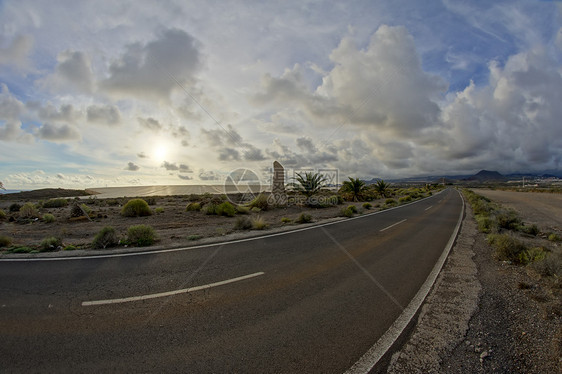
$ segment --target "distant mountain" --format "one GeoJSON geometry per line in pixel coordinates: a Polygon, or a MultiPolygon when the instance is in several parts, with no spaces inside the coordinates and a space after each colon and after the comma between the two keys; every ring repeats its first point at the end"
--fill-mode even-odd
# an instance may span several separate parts
{"type": "Polygon", "coordinates": [[[506,179],[503,175],[496,171],[481,170],[481,171],[474,175],[467,178],[466,179],[466,180],[473,181],[498,181],[506,179]]]}

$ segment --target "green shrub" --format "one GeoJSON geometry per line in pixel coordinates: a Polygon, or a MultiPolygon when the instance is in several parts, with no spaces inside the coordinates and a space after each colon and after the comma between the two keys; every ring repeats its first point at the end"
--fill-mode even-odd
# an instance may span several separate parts
{"type": "Polygon", "coordinates": [[[252,209],[254,208],[258,208],[265,211],[269,209],[268,197],[264,194],[262,193],[257,196],[248,206],[252,209]]]}
{"type": "Polygon", "coordinates": [[[548,240],[554,242],[562,241],[561,240],[560,236],[559,236],[555,233],[550,233],[548,236],[548,240]]]}
{"type": "Polygon", "coordinates": [[[84,203],[80,205],[80,207],[84,213],[88,216],[92,213],[92,209],[87,205],[84,203]]]}
{"type": "Polygon", "coordinates": [[[47,213],[45,214],[44,214],[42,218],[45,223],[51,223],[55,221],[55,219],[54,215],[47,213]]]}
{"type": "Polygon", "coordinates": [[[267,228],[267,224],[264,219],[259,216],[252,218],[251,222],[252,224],[252,228],[256,230],[265,230],[263,229],[267,228]]]}
{"type": "Polygon", "coordinates": [[[121,214],[123,216],[128,217],[151,216],[152,212],[148,205],[146,201],[142,199],[132,199],[126,203],[122,209],[121,214]]]}
{"type": "Polygon", "coordinates": [[[249,210],[253,213],[257,213],[261,212],[261,209],[257,207],[253,207],[249,210]]]}
{"type": "Polygon", "coordinates": [[[116,246],[119,241],[117,237],[116,231],[113,227],[107,226],[99,231],[94,238],[92,244],[92,248],[97,249],[104,249],[110,247],[116,246]]]}
{"type": "Polygon", "coordinates": [[[10,237],[2,235],[0,235],[0,248],[4,247],[8,247],[11,246],[12,242],[12,240],[10,237]]]}
{"type": "Polygon", "coordinates": [[[342,216],[348,217],[349,218],[353,217],[354,214],[357,213],[357,209],[354,205],[350,205],[343,209],[342,210],[342,216]]]}
{"type": "Polygon", "coordinates": [[[205,214],[208,215],[214,215],[218,214],[216,212],[217,205],[214,203],[211,202],[205,205],[205,214]]]}
{"type": "Polygon", "coordinates": [[[237,217],[234,226],[234,230],[250,230],[252,227],[252,223],[251,219],[245,216],[241,217],[237,217]]]}
{"type": "Polygon", "coordinates": [[[9,252],[14,253],[30,253],[35,251],[35,249],[25,246],[21,246],[23,247],[16,247],[12,249],[9,250],[9,252]]]}
{"type": "Polygon", "coordinates": [[[308,223],[312,222],[312,216],[308,214],[304,213],[301,213],[297,219],[296,218],[295,222],[301,224],[308,223]]]}
{"type": "Polygon", "coordinates": [[[44,208],[55,208],[66,207],[68,204],[68,200],[63,198],[54,198],[56,199],[51,199],[45,202],[43,205],[44,208]]]}
{"type": "Polygon", "coordinates": [[[523,259],[521,253],[527,251],[527,247],[520,241],[507,234],[492,234],[487,237],[488,243],[495,249],[495,253],[498,260],[506,261],[510,261],[517,264],[522,264],[520,261],[523,259]]]}
{"type": "Polygon", "coordinates": [[[231,217],[235,216],[236,212],[236,209],[230,202],[226,201],[222,203],[218,205],[217,204],[215,211],[217,215],[222,216],[226,216],[231,217]]]}
{"type": "Polygon", "coordinates": [[[7,218],[7,216],[5,212],[1,209],[0,210],[0,220],[3,220],[7,218]]]}
{"type": "Polygon", "coordinates": [[[58,250],[60,246],[61,248],[62,246],[62,240],[59,238],[53,237],[49,237],[44,239],[41,243],[39,248],[41,252],[45,252],[58,250]]]}
{"type": "Polygon", "coordinates": [[[159,208],[155,208],[155,210],[154,210],[156,214],[160,214],[164,212],[164,208],[162,207],[157,207],[159,208]]]}
{"type": "Polygon", "coordinates": [[[14,203],[9,206],[9,212],[15,213],[13,212],[19,212],[19,211],[21,207],[21,205],[17,203],[14,203]]]}
{"type": "Polygon", "coordinates": [[[538,261],[532,265],[536,271],[540,274],[544,276],[554,276],[558,277],[562,276],[562,253],[548,253],[543,259],[538,261]]]}
{"type": "Polygon", "coordinates": [[[368,210],[372,208],[372,204],[371,204],[367,202],[363,204],[362,205],[363,208],[368,210]]]}
{"type": "Polygon", "coordinates": [[[390,206],[392,206],[397,205],[397,201],[391,198],[385,200],[385,205],[390,206]]]}
{"type": "Polygon", "coordinates": [[[38,218],[39,214],[35,206],[31,203],[26,203],[19,209],[19,213],[20,217],[25,218],[38,218]]]}
{"type": "Polygon", "coordinates": [[[79,249],[76,246],[72,245],[68,245],[62,249],[65,251],[73,251],[79,249]]]}
{"type": "Polygon", "coordinates": [[[518,254],[517,263],[523,265],[527,265],[536,261],[543,260],[546,256],[547,252],[541,247],[534,247],[523,251],[518,254]]]}
{"type": "Polygon", "coordinates": [[[146,203],[150,206],[156,205],[156,198],[154,197],[149,197],[145,199],[146,203]]]}
{"type": "Polygon", "coordinates": [[[201,239],[202,237],[201,235],[193,234],[194,235],[190,235],[186,238],[191,241],[195,241],[201,239]]]}
{"type": "Polygon", "coordinates": [[[237,213],[240,214],[249,214],[250,210],[249,208],[241,205],[236,205],[235,208],[237,213]]]}
{"type": "Polygon", "coordinates": [[[154,230],[151,226],[147,225],[136,225],[128,227],[128,242],[133,245],[140,246],[149,246],[153,244],[157,239],[156,234],[154,230]]]}
{"type": "Polygon", "coordinates": [[[540,231],[537,225],[535,224],[528,226],[522,225],[518,227],[518,230],[524,233],[529,235],[536,236],[538,235],[540,231]]]}
{"type": "Polygon", "coordinates": [[[399,198],[399,203],[403,204],[409,202],[413,201],[412,200],[412,197],[409,195],[405,196],[399,198]]]}
{"type": "Polygon", "coordinates": [[[201,204],[198,202],[190,202],[186,207],[186,211],[200,211],[201,209],[201,204]]]}
{"type": "Polygon", "coordinates": [[[496,220],[499,228],[510,230],[515,230],[521,225],[521,221],[516,211],[511,210],[503,211],[499,212],[496,216],[496,220]]]}
{"type": "Polygon", "coordinates": [[[495,221],[489,217],[485,216],[476,216],[476,219],[479,231],[485,233],[490,233],[495,230],[494,229],[496,225],[495,221]]]}
{"type": "Polygon", "coordinates": [[[281,220],[282,223],[284,224],[288,224],[292,222],[292,219],[286,217],[282,217],[281,220]]]}

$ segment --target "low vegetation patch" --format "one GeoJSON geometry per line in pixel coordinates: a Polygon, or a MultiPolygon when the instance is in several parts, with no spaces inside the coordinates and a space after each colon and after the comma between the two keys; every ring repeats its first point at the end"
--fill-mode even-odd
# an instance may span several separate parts
{"type": "Polygon", "coordinates": [[[291,219],[287,217],[283,217],[282,216],[281,221],[283,224],[287,224],[292,223],[292,219],[291,219]]]}
{"type": "Polygon", "coordinates": [[[215,211],[217,215],[221,216],[234,217],[236,214],[236,209],[230,202],[226,201],[222,203],[218,205],[217,204],[215,211]]]}
{"type": "Polygon", "coordinates": [[[135,225],[128,228],[127,234],[127,238],[128,242],[132,245],[139,246],[149,246],[155,243],[157,239],[156,233],[152,227],[148,225],[135,225]]]}
{"type": "Polygon", "coordinates": [[[234,230],[250,230],[252,227],[252,222],[250,218],[245,216],[241,217],[237,217],[234,226],[234,230]]]}
{"type": "Polygon", "coordinates": [[[17,203],[14,203],[9,206],[9,212],[16,213],[14,212],[19,212],[21,205],[17,203]]]}
{"type": "Polygon", "coordinates": [[[132,199],[125,204],[122,209],[121,215],[125,217],[133,217],[148,216],[152,215],[152,211],[146,201],[142,199],[132,199]]]}
{"type": "Polygon", "coordinates": [[[115,246],[119,243],[116,232],[114,228],[110,226],[106,226],[99,231],[94,238],[92,244],[92,248],[97,249],[104,249],[115,246]]]}
{"type": "Polygon", "coordinates": [[[63,198],[53,198],[55,199],[51,199],[43,203],[43,207],[46,208],[57,208],[66,207],[68,204],[68,200],[63,198]]]}
{"type": "Polygon", "coordinates": [[[36,208],[32,203],[29,202],[20,207],[19,212],[20,217],[29,219],[34,218],[38,218],[39,214],[36,208]]]}
{"type": "Polygon", "coordinates": [[[201,235],[193,234],[194,235],[190,235],[186,238],[190,241],[195,241],[201,239],[202,237],[201,235]]]}
{"type": "Polygon", "coordinates": [[[47,213],[43,215],[42,220],[46,223],[53,223],[55,220],[55,216],[51,214],[47,213]]]}
{"type": "Polygon", "coordinates": [[[7,217],[6,213],[1,209],[0,210],[0,220],[5,220],[7,217]]]}
{"type": "Polygon", "coordinates": [[[311,214],[301,213],[297,219],[294,221],[299,224],[309,223],[313,220],[311,214]]]}
{"type": "Polygon", "coordinates": [[[186,211],[190,212],[191,211],[200,211],[201,209],[201,204],[198,202],[190,202],[186,207],[186,211]]]}
{"type": "Polygon", "coordinates": [[[255,230],[265,230],[263,229],[267,228],[267,224],[263,218],[259,216],[255,216],[257,217],[252,218],[251,222],[252,224],[252,228],[255,230]]]}
{"type": "Polygon", "coordinates": [[[372,208],[372,204],[368,202],[364,202],[366,203],[362,204],[362,207],[367,210],[371,209],[372,208]]]}
{"type": "Polygon", "coordinates": [[[250,209],[257,208],[261,210],[265,211],[269,209],[268,197],[266,194],[260,193],[248,206],[250,209]]]}
{"type": "Polygon", "coordinates": [[[55,251],[59,249],[62,249],[62,241],[60,238],[54,237],[49,237],[44,239],[41,243],[38,249],[42,252],[46,252],[55,251]]]}
{"type": "Polygon", "coordinates": [[[354,205],[350,205],[345,208],[341,210],[343,211],[341,212],[342,216],[350,218],[354,216],[353,215],[357,213],[357,209],[354,205]]]}
{"type": "Polygon", "coordinates": [[[12,245],[12,240],[11,238],[7,236],[1,235],[0,238],[0,248],[8,247],[12,245]]]}

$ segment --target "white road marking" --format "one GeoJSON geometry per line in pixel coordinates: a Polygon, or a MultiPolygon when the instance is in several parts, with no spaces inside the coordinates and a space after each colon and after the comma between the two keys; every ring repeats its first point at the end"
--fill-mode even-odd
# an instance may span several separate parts
{"type": "Polygon", "coordinates": [[[433,206],[434,205],[430,206],[423,210],[425,210],[426,211],[432,208],[433,206]]]}
{"type": "Polygon", "coordinates": [[[406,221],[408,219],[404,219],[389,226],[380,230],[380,232],[382,232],[391,228],[406,221]]]}
{"type": "Polygon", "coordinates": [[[123,298],[102,300],[88,301],[82,302],[82,306],[107,305],[112,304],[125,303],[130,302],[170,296],[203,290],[228,284],[263,275],[265,272],[259,272],[251,274],[218,282],[217,282],[185,289],[175,290],[166,292],[123,298]]]}

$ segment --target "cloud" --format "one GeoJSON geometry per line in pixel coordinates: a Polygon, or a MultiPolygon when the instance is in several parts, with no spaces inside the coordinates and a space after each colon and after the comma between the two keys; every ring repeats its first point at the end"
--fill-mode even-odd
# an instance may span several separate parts
{"type": "Polygon", "coordinates": [[[205,181],[211,181],[220,180],[220,176],[216,173],[213,171],[205,171],[204,169],[200,169],[198,175],[199,179],[205,181]]]}
{"type": "Polygon", "coordinates": [[[11,94],[6,84],[0,82],[0,120],[18,120],[24,108],[24,104],[11,94]]]}
{"type": "Polygon", "coordinates": [[[219,150],[219,160],[222,161],[239,161],[240,157],[239,153],[236,149],[230,148],[223,148],[219,150]]]}
{"type": "Polygon", "coordinates": [[[141,117],[137,118],[137,119],[141,126],[147,129],[152,131],[157,132],[161,131],[163,129],[163,125],[157,120],[153,118],[149,117],[150,118],[139,118],[141,117]]]}
{"type": "Polygon", "coordinates": [[[63,142],[71,140],[77,140],[81,139],[80,133],[77,130],[77,129],[67,124],[59,125],[48,123],[46,123],[37,129],[36,134],[39,138],[53,142],[63,142]]]}
{"type": "Polygon", "coordinates": [[[181,173],[193,173],[193,172],[188,165],[184,164],[180,164],[179,167],[180,174],[181,173]]]}
{"type": "Polygon", "coordinates": [[[180,169],[176,163],[170,163],[166,161],[164,161],[161,166],[163,168],[164,168],[169,171],[176,171],[180,169]]]}
{"type": "Polygon", "coordinates": [[[137,153],[137,157],[142,159],[147,158],[149,157],[143,152],[139,152],[141,153],[137,153]]]}
{"type": "Polygon", "coordinates": [[[27,103],[26,108],[33,110],[37,110],[37,114],[40,120],[48,122],[54,122],[58,123],[62,122],[71,123],[75,123],[80,116],[80,113],[77,112],[72,104],[63,104],[58,108],[50,103],[44,106],[39,105],[36,103],[27,103]]]}
{"type": "Polygon", "coordinates": [[[192,180],[193,178],[191,176],[187,175],[178,174],[178,177],[183,180],[192,180]]]}
{"type": "Polygon", "coordinates": [[[71,50],[62,51],[57,57],[57,64],[55,68],[55,72],[51,75],[40,81],[40,85],[44,88],[52,92],[67,91],[76,91],[80,93],[91,93],[94,88],[94,79],[90,59],[84,52],[71,50]]]}
{"type": "Polygon", "coordinates": [[[87,108],[87,118],[88,122],[109,125],[116,125],[120,123],[121,119],[120,111],[116,106],[112,105],[92,105],[87,108]]]}
{"type": "Polygon", "coordinates": [[[29,56],[34,44],[34,40],[33,36],[26,34],[20,34],[15,37],[7,47],[0,47],[0,65],[8,65],[19,70],[26,70],[30,69],[31,65],[29,58],[29,56]]]}
{"type": "Polygon", "coordinates": [[[132,162],[128,162],[128,163],[124,170],[131,171],[137,171],[141,168],[140,167],[132,162]]]}
{"type": "Polygon", "coordinates": [[[230,123],[226,127],[210,130],[205,129],[201,129],[201,133],[209,146],[214,147],[219,147],[227,145],[234,146],[240,145],[242,142],[242,138],[239,134],[233,127],[230,123]]]}
{"type": "Polygon", "coordinates": [[[120,97],[129,97],[147,99],[168,99],[172,90],[177,87],[178,83],[194,83],[196,72],[201,68],[202,62],[199,43],[189,34],[183,30],[172,28],[163,31],[153,40],[145,44],[138,42],[127,46],[119,59],[112,61],[109,67],[109,77],[100,82],[101,88],[120,97]]]}

